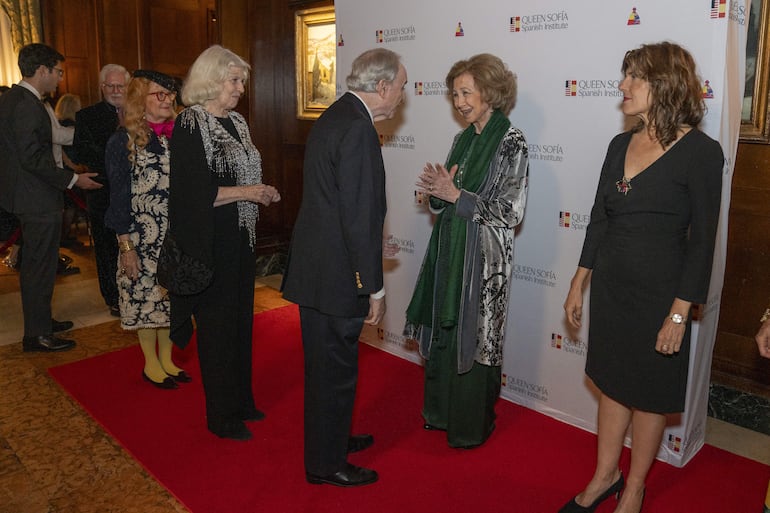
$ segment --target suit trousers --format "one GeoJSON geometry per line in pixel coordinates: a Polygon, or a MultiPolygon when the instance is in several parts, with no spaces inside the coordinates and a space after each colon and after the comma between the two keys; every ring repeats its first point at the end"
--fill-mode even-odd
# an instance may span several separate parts
{"type": "Polygon", "coordinates": [[[16,214],[20,221],[24,240],[23,255],[20,272],[20,287],[24,320],[24,337],[32,337],[51,334],[52,326],[51,304],[57,269],[59,244],[61,232],[61,211],[57,210],[51,212],[28,214],[16,214]]]}
{"type": "Polygon", "coordinates": [[[118,304],[117,276],[118,249],[116,235],[114,231],[105,225],[104,217],[109,205],[109,197],[110,193],[109,186],[105,185],[102,189],[87,191],[86,197],[91,231],[93,240],[99,287],[107,306],[114,306],[118,304]]]}
{"type": "Polygon", "coordinates": [[[358,341],[363,325],[364,317],[348,318],[324,314],[313,308],[299,306],[304,353],[305,370],[304,415],[304,459],[306,472],[321,476],[329,475],[341,470],[347,460],[348,439],[350,435],[358,371],[358,341]]]}

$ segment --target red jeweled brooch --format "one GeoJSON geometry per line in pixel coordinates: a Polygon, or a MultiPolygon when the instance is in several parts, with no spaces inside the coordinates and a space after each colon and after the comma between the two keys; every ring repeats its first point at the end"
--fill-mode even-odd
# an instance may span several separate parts
{"type": "Polygon", "coordinates": [[[632,187],[629,180],[624,176],[623,177],[623,178],[615,183],[618,191],[619,192],[625,195],[632,189],[632,187]]]}

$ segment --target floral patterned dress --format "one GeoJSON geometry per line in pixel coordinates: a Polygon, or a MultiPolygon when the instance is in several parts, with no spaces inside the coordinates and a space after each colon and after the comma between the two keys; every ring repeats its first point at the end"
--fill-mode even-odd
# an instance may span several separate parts
{"type": "Polygon", "coordinates": [[[136,282],[118,271],[117,278],[122,329],[130,329],[170,327],[170,303],[166,290],[157,283],[156,277],[158,256],[168,225],[169,157],[169,145],[165,137],[158,137],[153,133],[146,147],[136,153],[135,164],[130,163],[127,145],[127,134],[121,130],[110,139],[106,153],[106,165],[110,186],[110,206],[104,221],[118,234],[128,234],[135,247],[140,263],[139,275],[136,282]]]}

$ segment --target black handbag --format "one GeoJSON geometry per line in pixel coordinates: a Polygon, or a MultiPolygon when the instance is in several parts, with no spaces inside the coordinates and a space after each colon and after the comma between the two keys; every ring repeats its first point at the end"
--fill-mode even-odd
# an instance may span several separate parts
{"type": "Polygon", "coordinates": [[[178,295],[193,295],[201,292],[209,286],[213,279],[213,269],[191,256],[184,253],[173,236],[167,233],[162,244],[158,258],[157,271],[157,279],[159,284],[167,289],[170,293],[178,295]]]}

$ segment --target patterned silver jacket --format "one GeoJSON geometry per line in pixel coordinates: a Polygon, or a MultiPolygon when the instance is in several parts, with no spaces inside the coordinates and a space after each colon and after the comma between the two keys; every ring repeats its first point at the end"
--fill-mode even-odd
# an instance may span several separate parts
{"type": "MultiPolygon", "coordinates": [[[[462,190],[455,206],[456,215],[468,219],[466,240],[462,295],[458,322],[458,373],[470,371],[474,361],[484,365],[502,366],[503,349],[511,274],[513,266],[514,234],[515,226],[522,221],[526,203],[528,183],[528,150],[524,134],[516,127],[510,127],[498,147],[486,177],[477,194],[462,190]]],[[[432,331],[430,327],[420,326],[414,334],[420,345],[420,352],[425,358],[429,355],[432,331]]],[[[454,140],[450,155],[459,138],[459,133],[454,140]]]]}

